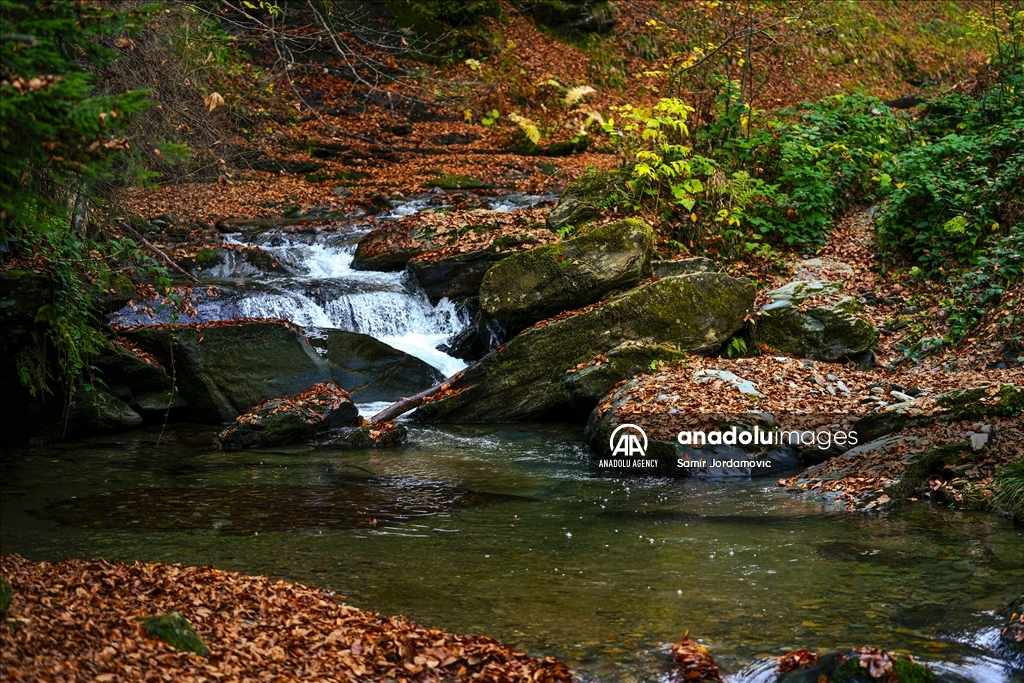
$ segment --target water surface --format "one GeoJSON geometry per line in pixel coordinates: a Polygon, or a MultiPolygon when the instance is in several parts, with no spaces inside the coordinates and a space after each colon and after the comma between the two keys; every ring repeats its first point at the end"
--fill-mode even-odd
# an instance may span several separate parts
{"type": "Polygon", "coordinates": [[[80,557],[186,563],[272,576],[336,590],[358,607],[406,615],[430,627],[491,635],[538,654],[555,654],[583,675],[604,681],[660,679],[669,663],[665,645],[687,633],[702,638],[728,672],[750,667],[738,679],[755,680],[765,675],[764,659],[800,646],[820,650],[866,645],[909,651],[930,661],[946,661],[975,680],[1015,680],[993,656],[993,609],[1024,586],[1024,534],[1002,518],[920,505],[884,514],[839,514],[775,488],[771,480],[720,482],[614,478],[590,471],[578,428],[559,426],[412,428],[410,446],[386,451],[335,451],[299,447],[223,453],[214,446],[215,428],[171,424],[158,442],[159,428],[56,445],[4,451],[0,500],[0,530],[4,552],[18,552],[34,560],[80,557]]]}

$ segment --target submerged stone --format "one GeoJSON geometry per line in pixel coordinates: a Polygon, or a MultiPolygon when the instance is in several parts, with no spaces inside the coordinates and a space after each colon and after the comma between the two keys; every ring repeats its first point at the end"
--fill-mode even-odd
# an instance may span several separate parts
{"type": "Polygon", "coordinates": [[[163,615],[152,616],[141,619],[143,627],[148,635],[162,639],[176,649],[182,651],[189,652],[203,656],[209,656],[210,652],[202,639],[187,620],[179,612],[170,612],[163,615]]]}

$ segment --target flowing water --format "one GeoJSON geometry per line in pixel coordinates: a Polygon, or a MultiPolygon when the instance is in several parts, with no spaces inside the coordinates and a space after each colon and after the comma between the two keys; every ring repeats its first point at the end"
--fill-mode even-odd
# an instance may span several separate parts
{"type": "Polygon", "coordinates": [[[354,605],[387,613],[402,613],[430,627],[491,635],[538,654],[556,654],[584,676],[603,681],[658,680],[670,666],[665,645],[688,633],[703,640],[737,681],[769,680],[767,658],[797,647],[820,649],[873,645],[908,651],[982,681],[1018,680],[997,657],[993,609],[1024,586],[1024,532],[991,515],[950,511],[923,504],[887,514],[837,514],[764,483],[611,478],[589,470],[579,428],[567,426],[428,428],[412,425],[410,445],[388,451],[335,451],[296,447],[224,453],[212,443],[216,428],[171,424],[160,443],[152,430],[9,452],[3,463],[0,517],[3,550],[55,561],[69,556],[186,563],[272,576],[336,590],[354,605]]]}
{"type": "MultiPolygon", "coordinates": [[[[702,638],[735,681],[771,681],[771,657],[800,646],[820,650],[869,645],[903,650],[980,681],[1022,680],[998,654],[993,610],[1024,587],[1024,534],[1007,521],[986,514],[953,512],[922,504],[897,512],[868,514],[835,513],[762,482],[614,478],[590,471],[579,426],[428,428],[412,425],[410,445],[387,451],[335,451],[297,447],[226,453],[216,448],[214,428],[171,424],[162,436],[158,429],[5,452],[0,473],[0,523],[3,551],[55,561],[69,556],[186,563],[272,576],[336,590],[358,607],[406,615],[430,627],[491,635],[532,652],[559,656],[584,677],[604,681],[661,681],[670,665],[666,645],[687,633],[702,638]]],[[[247,234],[237,242],[271,252],[285,272],[263,273],[237,258],[203,273],[219,294],[195,288],[196,320],[279,316],[308,327],[332,327],[369,333],[452,374],[464,365],[434,348],[467,322],[449,301],[434,306],[404,273],[366,273],[350,269],[355,243],[370,226],[355,219],[329,232],[269,231],[247,234]]],[[[125,324],[166,320],[169,312],[124,309],[115,318],[125,324]]],[[[494,208],[508,210],[535,200],[513,196],[494,208]]],[[[423,208],[429,200],[419,199],[395,211],[398,216],[423,208]]],[[[361,406],[364,415],[382,406],[361,406]]]]}

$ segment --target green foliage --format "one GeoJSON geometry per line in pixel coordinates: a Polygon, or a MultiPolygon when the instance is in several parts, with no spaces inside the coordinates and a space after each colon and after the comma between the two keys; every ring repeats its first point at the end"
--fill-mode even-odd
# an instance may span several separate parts
{"type": "Polygon", "coordinates": [[[57,379],[71,396],[78,381],[90,374],[89,360],[106,342],[95,321],[98,298],[114,286],[119,266],[152,276],[160,286],[167,287],[166,273],[142,255],[133,241],[108,234],[88,224],[89,189],[98,179],[111,178],[131,144],[122,134],[132,115],[148,106],[145,90],[111,95],[96,94],[96,71],[109,67],[120,53],[110,45],[123,45],[139,32],[142,22],[156,11],[155,5],[117,11],[107,4],[78,2],[31,3],[6,1],[0,14],[0,52],[3,78],[0,88],[0,237],[6,258],[29,259],[47,269],[53,280],[54,298],[36,312],[35,346],[19,349],[15,361],[20,378],[35,396],[48,390],[49,379],[57,379]]]}
{"type": "MultiPolygon", "coordinates": [[[[953,283],[950,297],[940,302],[946,312],[951,335],[954,340],[963,337],[985,313],[1001,302],[1008,286],[1023,274],[1024,268],[1024,225],[1018,224],[1010,229],[1009,234],[1000,236],[993,243],[975,262],[973,266],[962,273],[953,283]]],[[[1024,323],[1024,312],[1019,307],[1014,311],[1012,306],[1005,316],[1000,317],[999,324],[1007,327],[1024,323]]]]}
{"type": "Polygon", "coordinates": [[[998,468],[994,478],[995,496],[992,500],[993,506],[1007,509],[1013,512],[1017,519],[1024,521],[1024,457],[1010,465],[998,468]]]}
{"type": "Polygon", "coordinates": [[[0,14],[0,50],[3,78],[0,88],[0,237],[4,243],[31,236],[33,228],[26,221],[25,208],[39,201],[54,202],[54,188],[68,182],[77,183],[109,176],[113,162],[129,147],[128,141],[117,137],[131,113],[147,107],[146,91],[103,96],[95,93],[96,76],[92,71],[106,66],[119,54],[107,44],[138,32],[143,19],[156,9],[152,6],[120,12],[96,3],[55,2],[40,8],[35,3],[6,1],[0,14]]]}
{"type": "Polygon", "coordinates": [[[977,98],[956,94],[933,102],[926,117],[917,127],[918,137],[905,152],[890,160],[884,170],[892,182],[892,192],[877,221],[881,245],[891,252],[916,260],[927,277],[945,277],[949,271],[970,263],[982,245],[1024,222],[1024,206],[1020,205],[1024,170],[1024,75],[1019,71],[1005,77],[1005,84],[991,87],[977,98]]]}

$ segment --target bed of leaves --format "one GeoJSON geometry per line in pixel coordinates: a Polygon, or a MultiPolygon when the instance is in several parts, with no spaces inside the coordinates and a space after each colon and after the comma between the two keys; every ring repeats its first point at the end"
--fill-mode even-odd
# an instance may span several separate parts
{"type": "Polygon", "coordinates": [[[674,679],[688,682],[721,683],[722,679],[717,665],[711,656],[709,650],[688,636],[684,637],[669,647],[676,663],[679,674],[674,679]]]}
{"type": "MultiPolygon", "coordinates": [[[[345,402],[350,400],[349,393],[333,382],[317,383],[306,391],[293,397],[279,397],[263,400],[250,410],[236,418],[237,424],[254,424],[276,413],[283,412],[294,412],[303,416],[307,423],[315,424],[323,420],[325,415],[338,408],[345,402]]],[[[233,429],[232,425],[222,433],[222,437],[233,429]]]]}
{"type": "Polygon", "coordinates": [[[0,557],[0,574],[11,582],[15,596],[6,620],[0,623],[0,659],[5,681],[94,681],[103,683],[149,681],[317,681],[325,683],[349,681],[421,681],[569,683],[573,679],[567,667],[553,658],[537,658],[515,651],[488,637],[458,635],[425,628],[402,617],[387,617],[343,604],[334,592],[213,569],[160,564],[119,564],[98,560],[70,560],[54,564],[32,562],[14,554],[0,557]],[[211,651],[210,657],[178,652],[161,640],[146,636],[138,619],[177,610],[190,621],[211,651]]]}

